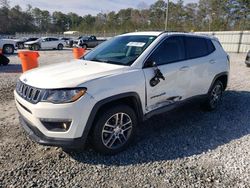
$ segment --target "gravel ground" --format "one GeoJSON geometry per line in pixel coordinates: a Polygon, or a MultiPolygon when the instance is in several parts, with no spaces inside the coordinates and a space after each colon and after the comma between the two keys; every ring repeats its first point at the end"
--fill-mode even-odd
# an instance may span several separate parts
{"type": "MultiPolygon", "coordinates": [[[[231,54],[231,76],[229,86],[224,96],[223,103],[217,111],[207,113],[200,110],[199,105],[186,105],[169,113],[156,116],[144,123],[137,137],[135,145],[115,156],[101,156],[88,147],[82,152],[64,152],[61,148],[47,147],[41,146],[28,139],[19,124],[12,93],[17,78],[21,75],[16,71],[20,70],[20,65],[16,56],[10,56],[11,64],[7,67],[0,67],[0,142],[0,187],[149,187],[246,187],[250,187],[250,69],[244,65],[245,54],[231,54]]],[[[72,54],[70,50],[59,51],[42,51],[39,61],[41,66],[46,64],[68,60],[72,59],[72,54]]]]}

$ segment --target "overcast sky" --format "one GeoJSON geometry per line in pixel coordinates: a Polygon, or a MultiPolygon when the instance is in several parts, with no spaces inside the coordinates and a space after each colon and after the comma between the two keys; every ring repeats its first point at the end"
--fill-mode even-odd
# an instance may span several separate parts
{"type": "MultiPolygon", "coordinates": [[[[138,8],[138,5],[142,3],[140,2],[144,2],[148,5],[154,4],[153,3],[157,0],[103,0],[10,0],[11,6],[18,5],[25,9],[27,4],[29,4],[33,6],[33,7],[37,7],[41,9],[47,10],[51,12],[56,11],[60,11],[66,13],[73,12],[78,14],[82,16],[88,14],[96,15],[98,13],[102,12],[104,13],[112,11],[117,11],[124,8],[138,8]]],[[[184,3],[196,2],[199,0],[184,0],[184,3]]],[[[178,0],[169,0],[175,2],[178,0]]]]}

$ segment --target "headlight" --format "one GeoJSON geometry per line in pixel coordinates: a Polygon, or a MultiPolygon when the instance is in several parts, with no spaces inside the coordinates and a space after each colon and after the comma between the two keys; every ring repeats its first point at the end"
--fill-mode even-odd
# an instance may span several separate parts
{"type": "Polygon", "coordinates": [[[50,90],[46,90],[43,98],[42,99],[43,102],[49,102],[58,104],[63,103],[68,103],[73,102],[77,100],[85,94],[87,90],[86,88],[78,88],[74,89],[60,89],[50,90]]]}

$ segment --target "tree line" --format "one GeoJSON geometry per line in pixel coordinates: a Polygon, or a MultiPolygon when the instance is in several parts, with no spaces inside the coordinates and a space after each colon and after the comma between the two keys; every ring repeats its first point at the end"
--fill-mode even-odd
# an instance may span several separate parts
{"type": "MultiPolygon", "coordinates": [[[[160,0],[149,6],[149,7],[142,3],[139,4],[137,9],[130,8],[122,9],[117,12],[112,11],[107,13],[100,13],[95,16],[89,14],[82,16],[72,12],[65,14],[59,11],[51,12],[27,5],[27,8],[24,10],[18,5],[10,7],[8,0],[0,0],[0,34],[14,34],[17,32],[45,32],[54,33],[63,32],[69,30],[74,30],[86,33],[121,33],[133,31],[150,30],[164,30],[165,15],[167,5],[166,1],[160,0]]],[[[182,31],[186,32],[193,31],[207,31],[211,30],[215,31],[232,30],[250,30],[250,0],[201,0],[197,3],[192,3],[184,4],[184,0],[179,0],[175,3],[170,1],[169,6],[168,27],[167,29],[171,31],[182,31]]]]}

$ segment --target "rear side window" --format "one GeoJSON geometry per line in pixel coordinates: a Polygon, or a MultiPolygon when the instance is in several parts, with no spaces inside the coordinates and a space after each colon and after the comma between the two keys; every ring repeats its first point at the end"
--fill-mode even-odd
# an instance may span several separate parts
{"type": "Polygon", "coordinates": [[[206,55],[209,54],[208,51],[207,39],[199,37],[185,37],[185,43],[187,55],[188,60],[189,59],[201,57],[206,55]]]}
{"type": "Polygon", "coordinates": [[[211,40],[207,39],[206,38],[207,43],[208,53],[209,54],[215,51],[215,48],[211,40]]]}
{"type": "Polygon", "coordinates": [[[153,53],[150,57],[149,60],[157,63],[157,65],[162,65],[171,63],[183,60],[185,59],[185,53],[183,37],[179,36],[174,36],[166,39],[153,53]]]}

